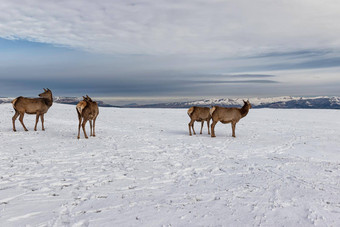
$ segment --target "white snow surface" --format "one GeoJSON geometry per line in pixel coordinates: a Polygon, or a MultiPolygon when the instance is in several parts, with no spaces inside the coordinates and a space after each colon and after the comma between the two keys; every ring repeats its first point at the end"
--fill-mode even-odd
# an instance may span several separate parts
{"type": "MultiPolygon", "coordinates": [[[[17,131],[13,133],[11,119],[14,113],[11,104],[1,104],[0,109],[1,116],[0,133],[1,140],[0,173],[0,226],[9,226],[340,226],[340,110],[262,109],[252,109],[236,126],[236,138],[231,137],[231,126],[218,123],[216,127],[216,138],[211,138],[207,133],[206,124],[202,134],[188,136],[189,118],[185,109],[133,109],[101,108],[97,121],[96,137],[76,139],[78,122],[75,105],[54,104],[45,116],[45,131],[41,131],[40,121],[38,131],[33,131],[35,115],[25,115],[24,122],[30,131],[24,132],[20,123],[16,121],[17,131]]],[[[200,123],[196,123],[197,134],[200,123]]],[[[86,130],[89,134],[89,123],[86,130]]]]}

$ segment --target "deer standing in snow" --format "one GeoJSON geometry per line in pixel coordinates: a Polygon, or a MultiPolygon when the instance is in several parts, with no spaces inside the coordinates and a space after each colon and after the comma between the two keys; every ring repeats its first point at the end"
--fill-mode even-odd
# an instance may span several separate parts
{"type": "Polygon", "coordinates": [[[80,136],[80,127],[82,126],[85,138],[88,139],[88,137],[85,130],[85,126],[88,120],[90,124],[90,136],[96,137],[95,136],[95,122],[97,117],[99,113],[99,110],[97,102],[92,101],[92,100],[87,94],[85,98],[83,95],[83,100],[78,103],[76,107],[77,112],[79,121],[78,130],[78,135],[77,137],[79,140],[80,136]]]}
{"type": "Polygon", "coordinates": [[[12,118],[13,127],[13,131],[16,131],[15,125],[15,121],[20,114],[19,120],[21,123],[25,131],[28,131],[23,121],[24,115],[25,113],[30,114],[36,114],[36,120],[34,129],[36,132],[37,128],[37,124],[40,116],[42,124],[42,128],[43,132],[45,130],[44,125],[44,115],[52,105],[53,103],[53,98],[52,93],[50,89],[44,89],[44,92],[40,94],[39,95],[40,98],[29,98],[20,96],[13,100],[12,103],[15,113],[13,117],[12,118]]]}
{"type": "Polygon", "coordinates": [[[200,134],[202,134],[202,132],[204,121],[207,121],[208,130],[208,134],[210,134],[210,130],[209,125],[211,117],[209,112],[210,110],[210,108],[206,107],[202,107],[192,106],[194,107],[190,107],[187,112],[191,120],[188,125],[189,127],[189,133],[190,137],[192,135],[191,131],[191,127],[195,136],[196,134],[194,128],[194,122],[196,121],[201,122],[201,127],[200,134]]]}
{"type": "Polygon", "coordinates": [[[211,115],[213,121],[211,125],[211,137],[215,137],[215,131],[214,131],[216,123],[219,121],[224,124],[231,123],[232,127],[232,136],[236,138],[235,133],[236,124],[241,118],[245,117],[248,113],[250,108],[252,108],[252,107],[249,101],[250,100],[246,101],[243,100],[244,104],[242,108],[227,108],[216,106],[212,107],[210,111],[210,115],[211,115]]]}

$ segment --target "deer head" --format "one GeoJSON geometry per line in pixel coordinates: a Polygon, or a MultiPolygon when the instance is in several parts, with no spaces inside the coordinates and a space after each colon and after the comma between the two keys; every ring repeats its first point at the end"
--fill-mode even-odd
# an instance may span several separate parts
{"type": "Polygon", "coordinates": [[[91,102],[93,102],[91,98],[87,95],[86,96],[87,100],[91,102]]]}
{"type": "Polygon", "coordinates": [[[85,96],[83,96],[83,100],[87,102],[92,102],[92,99],[87,95],[85,96]]]}
{"type": "Polygon", "coordinates": [[[249,106],[249,109],[253,108],[252,107],[252,106],[249,101],[250,100],[244,101],[246,100],[243,100],[244,104],[244,106],[249,106]]]}
{"type": "Polygon", "coordinates": [[[52,93],[50,89],[46,88],[48,89],[43,88],[44,92],[40,94],[39,93],[39,97],[46,98],[51,98],[52,97],[52,93]]]}

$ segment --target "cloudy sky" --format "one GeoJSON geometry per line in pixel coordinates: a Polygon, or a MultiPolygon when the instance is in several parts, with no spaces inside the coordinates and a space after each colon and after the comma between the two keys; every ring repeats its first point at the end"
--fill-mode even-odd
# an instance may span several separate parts
{"type": "Polygon", "coordinates": [[[171,99],[175,100],[218,97],[267,97],[287,95],[315,96],[320,95],[340,95],[340,0],[286,0],[282,1],[262,0],[211,0],[207,1],[199,0],[145,0],[137,1],[123,0],[79,1],[26,0],[1,0],[0,8],[0,96],[35,96],[45,87],[50,88],[56,96],[78,96],[86,94],[96,97],[109,97],[117,103],[130,102],[154,102],[171,99]]]}

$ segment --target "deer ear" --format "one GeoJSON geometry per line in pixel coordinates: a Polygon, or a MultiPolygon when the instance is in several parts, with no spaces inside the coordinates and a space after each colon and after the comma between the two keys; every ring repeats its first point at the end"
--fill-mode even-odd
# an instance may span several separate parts
{"type": "Polygon", "coordinates": [[[85,98],[87,97],[83,96],[82,95],[83,99],[87,99],[85,98]]]}
{"type": "Polygon", "coordinates": [[[44,88],[43,89],[46,93],[47,90],[44,88]]]}

